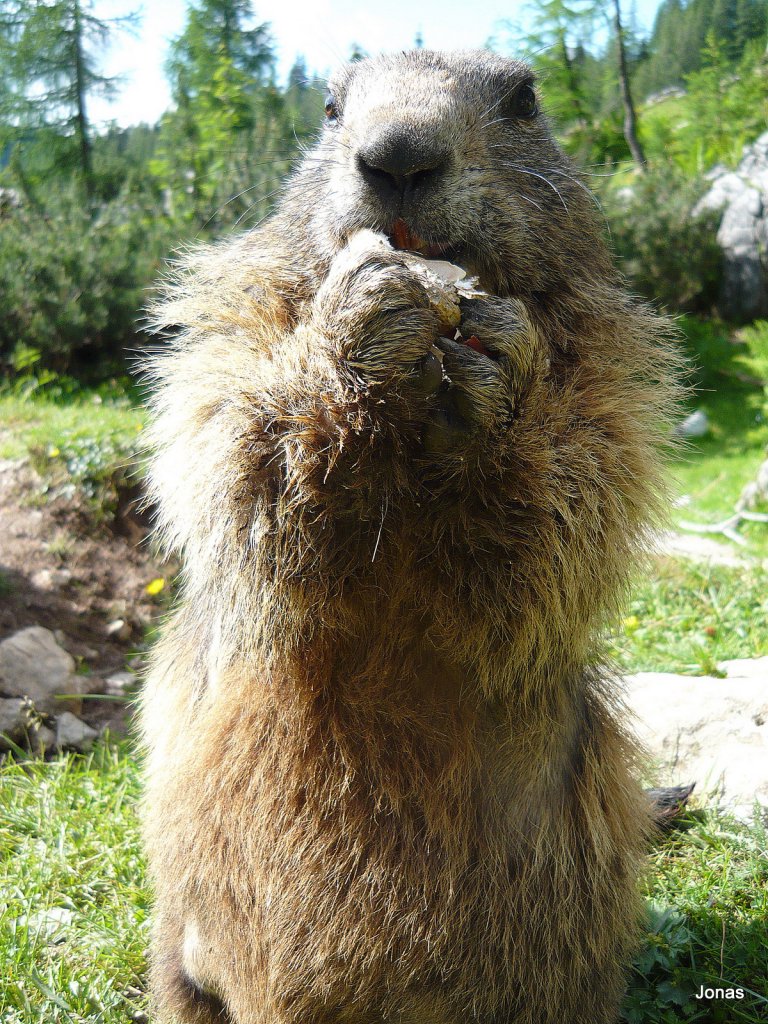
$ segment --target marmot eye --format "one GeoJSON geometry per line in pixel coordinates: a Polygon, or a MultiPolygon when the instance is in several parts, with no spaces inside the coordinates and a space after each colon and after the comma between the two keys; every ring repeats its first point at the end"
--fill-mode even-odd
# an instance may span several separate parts
{"type": "Polygon", "coordinates": [[[514,111],[516,116],[521,118],[528,119],[532,118],[538,113],[538,107],[536,95],[533,89],[530,85],[524,84],[517,91],[514,102],[514,111]]]}
{"type": "Polygon", "coordinates": [[[325,98],[325,103],[324,107],[326,118],[329,120],[336,120],[338,116],[338,112],[335,97],[329,93],[325,98]]]}

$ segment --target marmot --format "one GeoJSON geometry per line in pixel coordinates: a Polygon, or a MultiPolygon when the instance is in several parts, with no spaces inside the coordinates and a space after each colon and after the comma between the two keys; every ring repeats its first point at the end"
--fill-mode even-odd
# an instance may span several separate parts
{"type": "Polygon", "coordinates": [[[350,64],[331,82],[322,137],[287,183],[276,213],[260,228],[187,258],[157,309],[157,322],[177,335],[151,365],[155,383],[151,485],[164,542],[183,554],[183,597],[154,652],[142,710],[147,749],[145,831],[155,903],[152,985],[160,1020],[202,1024],[602,1024],[616,1019],[639,916],[637,877],[649,815],[634,776],[635,749],[624,730],[616,681],[602,663],[601,635],[663,505],[660,454],[674,396],[675,357],[663,320],[626,293],[609,257],[591,195],[553,140],[528,65],[484,52],[413,52],[350,64]],[[475,279],[476,297],[458,297],[461,320],[448,325],[407,250],[458,265],[475,279]]]}

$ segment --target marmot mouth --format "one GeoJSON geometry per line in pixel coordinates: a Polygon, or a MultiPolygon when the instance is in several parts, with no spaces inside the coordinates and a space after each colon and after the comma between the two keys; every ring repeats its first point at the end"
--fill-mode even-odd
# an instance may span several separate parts
{"type": "Polygon", "coordinates": [[[430,243],[413,231],[401,217],[394,222],[391,230],[388,234],[389,241],[395,249],[412,251],[430,259],[446,258],[450,254],[452,247],[450,243],[430,243]]]}

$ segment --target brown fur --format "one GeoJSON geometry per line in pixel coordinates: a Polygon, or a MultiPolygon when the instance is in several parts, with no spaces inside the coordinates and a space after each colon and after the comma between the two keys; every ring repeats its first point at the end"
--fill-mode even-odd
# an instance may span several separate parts
{"type": "Polygon", "coordinates": [[[142,715],[147,745],[145,836],[156,895],[153,984],[161,1021],[291,1024],[600,1024],[615,1020],[637,921],[636,879],[648,812],[633,776],[634,748],[623,732],[617,684],[600,662],[599,632],[619,602],[660,506],[659,448],[674,389],[664,323],[624,293],[601,240],[591,199],[540,118],[516,118],[513,96],[529,69],[484,53],[449,55],[419,52],[357,63],[332,84],[340,114],[292,178],[276,215],[259,230],[188,259],[158,313],[159,323],[184,328],[168,352],[157,358],[152,486],[165,542],[185,555],[184,598],[156,648],[142,715]],[[389,231],[396,215],[429,244],[447,243],[492,296],[466,304],[464,334],[477,333],[495,359],[441,341],[450,384],[437,386],[424,367],[438,334],[437,315],[401,255],[344,243],[359,228],[389,231]],[[355,154],[382,147],[393,130],[441,165],[401,198],[383,198],[365,181],[355,154]]]}

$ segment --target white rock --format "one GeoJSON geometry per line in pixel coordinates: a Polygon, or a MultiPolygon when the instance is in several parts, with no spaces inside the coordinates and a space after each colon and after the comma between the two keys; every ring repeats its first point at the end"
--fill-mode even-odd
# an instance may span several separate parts
{"type": "Polygon", "coordinates": [[[42,756],[47,751],[55,747],[56,743],[56,736],[53,730],[44,725],[41,725],[29,731],[29,737],[28,744],[32,753],[42,756]]]}
{"type": "Polygon", "coordinates": [[[641,673],[627,678],[629,704],[637,719],[637,733],[659,766],[661,784],[696,782],[696,792],[700,797],[717,802],[736,813],[749,816],[755,800],[768,807],[768,658],[727,662],[723,666],[729,673],[726,678],[691,677],[665,673],[641,673]]]}
{"type": "Polygon", "coordinates": [[[729,679],[738,679],[753,680],[761,684],[765,687],[768,700],[768,656],[755,659],[735,659],[723,661],[717,666],[719,671],[724,672],[729,679]]]}
{"type": "Polygon", "coordinates": [[[750,320],[768,315],[768,275],[764,258],[768,236],[768,132],[745,149],[739,165],[733,172],[724,168],[708,176],[712,182],[711,188],[693,210],[694,216],[706,210],[723,211],[716,239],[723,253],[723,282],[720,304],[721,311],[727,316],[743,320],[750,320]]]}
{"type": "Polygon", "coordinates": [[[710,429],[710,424],[706,413],[702,410],[696,410],[674,427],[674,432],[677,436],[686,437],[697,438],[706,436],[710,429]]]}
{"type": "Polygon", "coordinates": [[[97,731],[93,729],[70,712],[65,712],[58,717],[56,725],[56,745],[58,749],[71,748],[81,751],[89,749],[98,735],[97,731]]]}
{"type": "Polygon", "coordinates": [[[56,907],[19,917],[13,923],[18,927],[25,927],[32,935],[42,938],[50,943],[57,944],[64,941],[66,937],[65,932],[71,925],[75,913],[70,909],[61,907],[56,907]]]}
{"type": "Polygon", "coordinates": [[[51,631],[40,626],[32,626],[19,631],[0,643],[0,696],[11,697],[29,697],[40,711],[55,712],[67,707],[79,708],[80,703],[76,696],[83,692],[81,681],[75,674],[75,663],[70,654],[59,645],[51,631]],[[76,695],[68,701],[58,700],[57,695],[76,695]]]}

